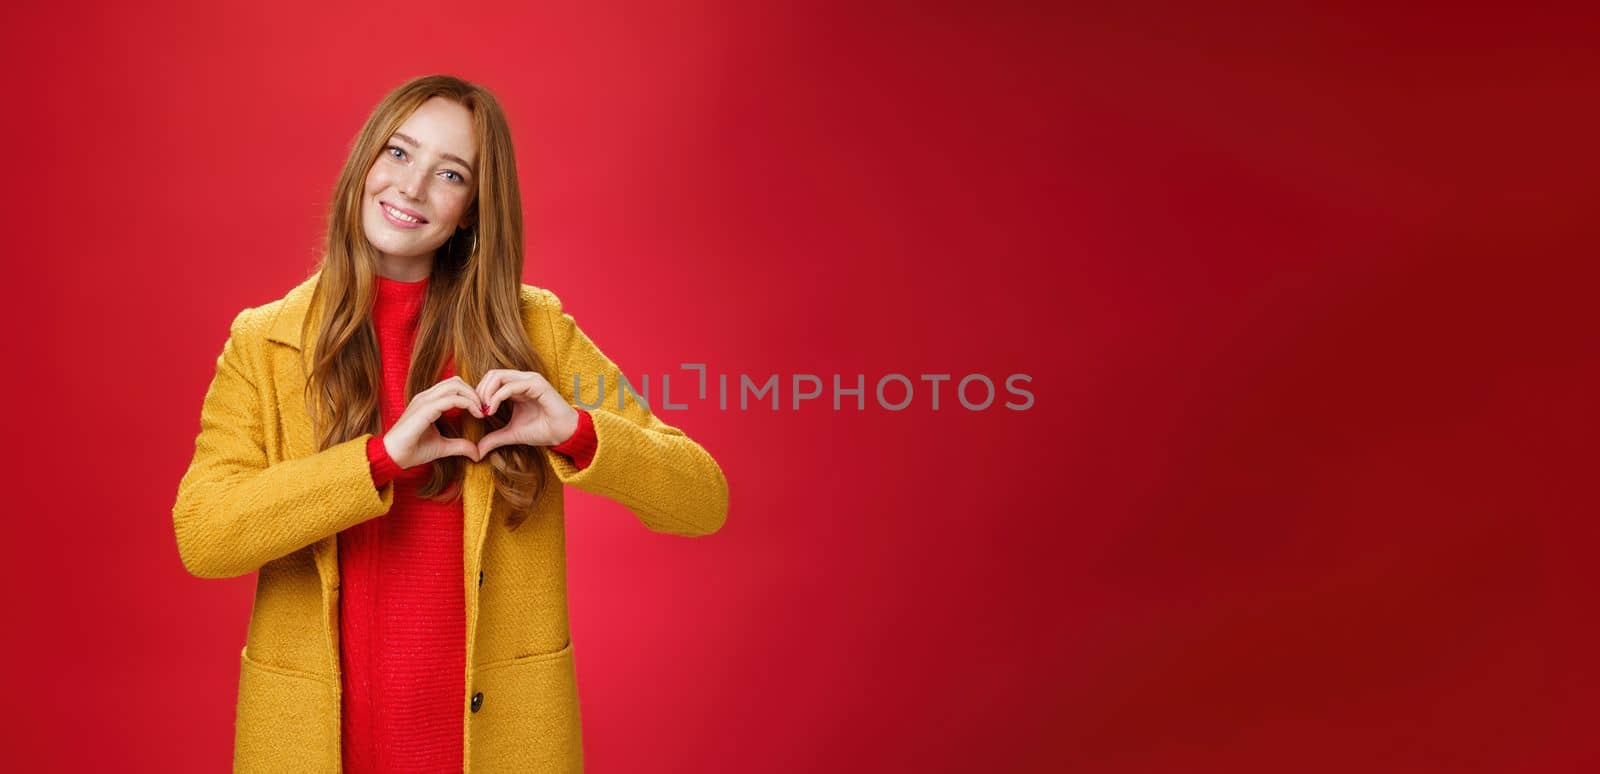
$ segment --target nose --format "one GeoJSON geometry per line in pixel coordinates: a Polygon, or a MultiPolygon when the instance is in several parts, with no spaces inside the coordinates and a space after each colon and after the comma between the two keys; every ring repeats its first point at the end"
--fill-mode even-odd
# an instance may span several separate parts
{"type": "Polygon", "coordinates": [[[412,168],[403,173],[399,181],[399,191],[412,200],[421,200],[423,192],[423,187],[426,183],[427,178],[425,172],[418,168],[412,168]]]}

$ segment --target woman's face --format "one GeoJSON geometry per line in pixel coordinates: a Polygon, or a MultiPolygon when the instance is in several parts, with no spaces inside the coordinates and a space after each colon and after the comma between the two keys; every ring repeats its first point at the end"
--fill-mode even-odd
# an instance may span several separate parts
{"type": "Polygon", "coordinates": [[[361,222],[368,241],[387,259],[408,259],[432,255],[458,228],[472,225],[462,220],[477,190],[475,170],[477,144],[469,111],[462,104],[436,96],[418,107],[389,139],[366,175],[361,222]]]}

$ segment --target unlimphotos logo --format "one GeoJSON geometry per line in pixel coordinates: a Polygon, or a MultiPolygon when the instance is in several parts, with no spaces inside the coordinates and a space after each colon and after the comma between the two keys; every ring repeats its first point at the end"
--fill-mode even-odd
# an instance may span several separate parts
{"type": "MultiPolygon", "coordinates": [[[[807,402],[821,399],[826,392],[823,379],[816,374],[794,373],[786,381],[777,374],[768,374],[759,382],[749,374],[715,374],[717,409],[726,411],[735,400],[740,411],[769,404],[771,410],[800,410],[807,402]],[[788,386],[789,401],[781,400],[782,387],[788,386]],[[730,376],[734,385],[730,393],[730,376]]],[[[903,411],[921,400],[932,410],[940,410],[948,401],[941,402],[941,387],[955,378],[950,373],[918,374],[916,380],[899,373],[887,373],[878,378],[870,392],[876,406],[889,411],[903,411]]],[[[959,405],[970,411],[983,411],[995,406],[998,391],[995,382],[986,375],[972,372],[956,382],[952,391],[959,405]]],[[[867,374],[858,373],[847,377],[836,373],[831,375],[831,410],[841,411],[851,397],[857,411],[867,409],[867,374]]],[[[1033,380],[1028,374],[1013,373],[1003,379],[1004,390],[1015,399],[999,404],[1012,411],[1026,411],[1034,406],[1034,394],[1024,386],[1033,380]]],[[[650,374],[643,374],[637,388],[623,375],[612,386],[617,408],[623,408],[628,397],[650,409],[650,374]]],[[[573,391],[579,408],[593,410],[606,403],[608,386],[604,373],[586,378],[596,388],[593,402],[584,401],[586,376],[573,374],[573,391]]],[[[693,401],[708,402],[711,378],[705,363],[681,363],[681,370],[697,372],[698,382],[693,401]]],[[[660,374],[661,410],[687,410],[690,403],[673,403],[670,374],[660,374]]]]}

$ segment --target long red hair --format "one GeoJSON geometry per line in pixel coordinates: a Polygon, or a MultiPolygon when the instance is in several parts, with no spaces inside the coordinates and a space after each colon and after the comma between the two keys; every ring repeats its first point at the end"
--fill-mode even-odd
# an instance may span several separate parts
{"type": "MultiPolygon", "coordinates": [[[[472,115],[477,143],[477,191],[462,221],[473,225],[457,232],[436,253],[419,322],[405,389],[406,402],[435,382],[453,355],[455,373],[472,385],[489,369],[504,368],[538,372],[552,378],[527,336],[521,314],[521,281],[524,259],[523,222],[515,157],[508,123],[498,101],[486,89],[453,76],[435,75],[413,79],[395,89],[376,106],[353,143],[331,201],[320,278],[310,303],[319,319],[315,360],[305,389],[319,450],[367,434],[382,435],[379,395],[382,377],[371,314],[376,288],[377,253],[364,236],[361,214],[366,175],[395,131],[424,101],[441,96],[463,105],[472,115]]],[[[546,480],[547,461],[536,447],[508,444],[488,454],[497,492],[510,506],[512,528],[526,516],[546,480]]],[[[420,496],[445,502],[459,497],[466,459],[452,456],[435,460],[420,496]]],[[[463,411],[459,428],[441,420],[440,433],[477,440],[505,422],[495,416],[481,421],[463,411]]]]}

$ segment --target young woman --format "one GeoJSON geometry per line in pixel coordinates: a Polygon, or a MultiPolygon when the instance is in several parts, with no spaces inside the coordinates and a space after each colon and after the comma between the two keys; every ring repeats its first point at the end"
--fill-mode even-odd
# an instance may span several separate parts
{"type": "Polygon", "coordinates": [[[579,771],[582,767],[579,709],[565,595],[563,484],[612,498],[655,531],[692,536],[715,533],[727,517],[727,481],[704,448],[618,390],[622,376],[548,290],[524,284],[522,213],[510,132],[497,100],[482,88],[449,76],[410,80],[382,100],[358,135],[335,189],[321,267],[281,299],[242,311],[233,322],[203,404],[194,458],[179,485],[172,516],[182,562],[196,577],[225,578],[260,571],[241,667],[234,742],[236,771],[579,771]]]}

